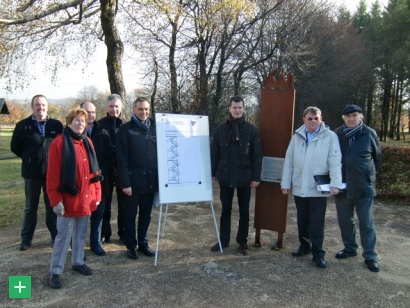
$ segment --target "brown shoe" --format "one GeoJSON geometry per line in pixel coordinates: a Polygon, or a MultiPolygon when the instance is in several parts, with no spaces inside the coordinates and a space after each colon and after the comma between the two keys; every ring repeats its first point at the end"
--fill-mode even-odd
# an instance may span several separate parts
{"type": "MultiPolygon", "coordinates": [[[[216,245],[211,246],[210,250],[215,252],[216,251],[220,251],[219,243],[214,244],[216,245]]],[[[229,244],[222,244],[221,242],[221,245],[223,249],[229,247],[229,244]]]]}
{"type": "Polygon", "coordinates": [[[249,249],[247,244],[243,244],[245,245],[240,245],[239,249],[241,254],[244,256],[248,255],[249,249]]]}

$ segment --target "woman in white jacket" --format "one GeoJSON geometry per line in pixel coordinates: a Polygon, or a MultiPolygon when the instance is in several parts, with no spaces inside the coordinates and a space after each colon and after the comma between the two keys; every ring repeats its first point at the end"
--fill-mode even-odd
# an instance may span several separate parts
{"type": "Polygon", "coordinates": [[[297,129],[294,134],[287,149],[283,171],[281,185],[283,194],[288,194],[291,188],[294,196],[297,212],[297,222],[300,247],[291,254],[296,257],[302,256],[312,252],[313,260],[319,268],[326,268],[326,263],[324,259],[325,252],[322,247],[324,235],[324,225],[327,201],[327,197],[331,195],[336,195],[342,186],[341,165],[341,153],[338,139],[335,133],[330,130],[322,121],[321,111],[316,107],[309,107],[304,110],[303,117],[304,125],[297,129]],[[330,175],[330,194],[323,194],[317,190],[317,183],[314,178],[315,175],[330,175]]]}

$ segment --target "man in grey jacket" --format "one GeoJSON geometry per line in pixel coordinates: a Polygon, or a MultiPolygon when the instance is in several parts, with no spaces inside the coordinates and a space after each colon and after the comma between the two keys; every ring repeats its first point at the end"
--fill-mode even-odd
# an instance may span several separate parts
{"type": "Polygon", "coordinates": [[[379,272],[379,266],[377,262],[377,255],[375,251],[376,237],[374,228],[373,209],[373,201],[376,194],[375,184],[376,180],[376,169],[380,162],[381,154],[380,146],[376,132],[369,127],[363,124],[363,117],[362,110],[359,106],[352,104],[344,108],[343,113],[344,125],[335,130],[339,140],[342,153],[342,170],[343,182],[346,182],[346,191],[337,195],[335,199],[339,226],[344,246],[344,249],[336,254],[336,258],[341,259],[352,257],[357,255],[356,231],[354,219],[354,211],[355,209],[359,221],[361,242],[363,249],[362,255],[369,270],[375,272],[379,272]]]}
{"type": "Polygon", "coordinates": [[[336,134],[330,130],[322,121],[321,110],[316,107],[307,107],[303,114],[303,120],[304,124],[300,128],[296,130],[291,140],[286,153],[281,185],[283,194],[288,194],[291,187],[294,196],[297,212],[297,217],[298,233],[300,245],[298,249],[291,254],[295,257],[299,257],[312,252],[313,260],[319,268],[326,268],[326,263],[324,259],[325,253],[322,247],[324,236],[324,227],[327,199],[328,195],[336,195],[342,186],[341,167],[341,154],[338,140],[336,134]],[[330,179],[330,190],[329,194],[323,194],[318,191],[314,176],[316,175],[329,175],[330,179]]]}

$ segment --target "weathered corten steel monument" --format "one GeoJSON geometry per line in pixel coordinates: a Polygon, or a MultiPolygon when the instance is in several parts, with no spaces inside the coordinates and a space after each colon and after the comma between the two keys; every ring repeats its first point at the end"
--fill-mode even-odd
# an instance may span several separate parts
{"type": "Polygon", "coordinates": [[[281,190],[280,183],[285,155],[289,143],[293,134],[295,98],[294,79],[292,74],[288,73],[286,79],[283,70],[280,72],[274,70],[267,77],[264,82],[261,94],[260,124],[259,129],[263,158],[261,182],[256,191],[254,225],[256,230],[255,241],[255,247],[262,247],[261,234],[261,229],[269,230],[278,232],[278,239],[272,249],[278,249],[283,247],[283,236],[286,230],[287,215],[288,195],[283,195],[281,190]]]}

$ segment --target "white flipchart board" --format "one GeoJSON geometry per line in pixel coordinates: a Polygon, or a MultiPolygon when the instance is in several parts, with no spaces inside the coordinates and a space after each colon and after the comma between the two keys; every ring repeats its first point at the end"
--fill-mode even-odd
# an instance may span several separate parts
{"type": "Polygon", "coordinates": [[[156,122],[157,149],[158,163],[159,189],[159,204],[174,203],[212,201],[213,199],[210,153],[209,124],[207,116],[190,115],[170,114],[159,113],[155,114],[156,122]]]}

